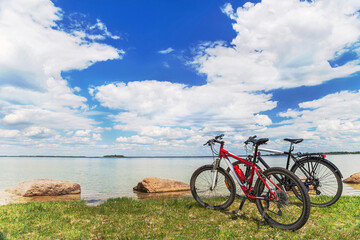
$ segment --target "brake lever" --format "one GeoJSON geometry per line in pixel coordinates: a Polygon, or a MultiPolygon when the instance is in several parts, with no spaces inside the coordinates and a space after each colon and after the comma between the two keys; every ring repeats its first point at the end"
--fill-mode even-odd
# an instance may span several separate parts
{"type": "Polygon", "coordinates": [[[202,145],[204,146],[209,145],[210,146],[212,142],[212,140],[208,140],[205,144],[202,145]]]}

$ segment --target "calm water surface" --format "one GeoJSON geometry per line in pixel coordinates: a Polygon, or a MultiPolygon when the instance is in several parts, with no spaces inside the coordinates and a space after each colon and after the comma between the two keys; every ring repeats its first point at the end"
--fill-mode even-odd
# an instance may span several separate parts
{"type": "MultiPolygon", "coordinates": [[[[6,157],[0,157],[0,190],[4,190],[9,187],[29,179],[47,178],[71,181],[79,183],[82,189],[81,198],[85,200],[94,200],[125,196],[137,198],[139,197],[132,189],[140,181],[144,178],[152,176],[166,178],[183,181],[188,183],[193,172],[199,167],[203,165],[212,163],[212,158],[108,158],[66,158],[6,157]]],[[[326,158],[337,165],[345,178],[356,172],[360,172],[360,155],[330,155],[326,158]]],[[[344,190],[343,194],[350,195],[360,195],[360,185],[352,185],[344,184],[344,190]]],[[[263,157],[272,166],[285,166],[286,157],[263,157]]]]}

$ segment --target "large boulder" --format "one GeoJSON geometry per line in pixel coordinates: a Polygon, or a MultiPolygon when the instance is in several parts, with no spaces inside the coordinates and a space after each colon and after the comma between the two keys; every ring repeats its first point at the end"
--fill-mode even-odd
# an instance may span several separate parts
{"type": "Polygon", "coordinates": [[[40,196],[56,196],[74,194],[81,194],[81,188],[79,184],[66,181],[49,179],[36,179],[32,180],[28,180],[21,183],[15,186],[9,188],[4,191],[25,197],[40,196]]]}
{"type": "Polygon", "coordinates": [[[190,190],[190,188],[189,184],[179,181],[174,180],[155,177],[148,177],[146,178],[145,178],[140,182],[133,189],[137,191],[151,193],[175,192],[178,191],[186,191],[190,190]]]}
{"type": "Polygon", "coordinates": [[[360,172],[358,173],[356,173],[347,178],[342,181],[345,183],[347,183],[360,184],[360,172]]]}

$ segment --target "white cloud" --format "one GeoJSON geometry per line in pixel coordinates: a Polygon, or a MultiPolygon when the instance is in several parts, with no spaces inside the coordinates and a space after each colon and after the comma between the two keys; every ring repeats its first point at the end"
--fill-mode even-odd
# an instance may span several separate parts
{"type": "Polygon", "coordinates": [[[120,36],[114,35],[110,32],[108,30],[105,24],[99,19],[97,19],[97,23],[92,26],[89,27],[90,30],[100,30],[102,34],[94,35],[88,35],[88,39],[89,38],[93,40],[103,40],[107,37],[109,37],[115,40],[121,39],[120,38],[120,36]]]}
{"type": "Polygon", "coordinates": [[[266,90],[281,88],[290,88],[305,85],[316,85],[334,78],[347,76],[352,73],[360,71],[359,60],[355,60],[339,67],[332,68],[328,61],[332,59],[345,48],[357,43],[360,38],[359,1],[345,1],[339,0],[329,1],[321,0],[312,2],[293,0],[282,1],[276,0],[265,0],[255,5],[248,3],[234,11],[229,3],[222,9],[234,22],[233,27],[237,34],[230,46],[221,42],[205,45],[193,63],[197,65],[198,71],[207,75],[209,82],[219,85],[239,86],[243,91],[266,90]]]}
{"type": "Polygon", "coordinates": [[[81,90],[81,88],[79,87],[75,87],[73,88],[75,92],[80,92],[81,90]]]}
{"type": "Polygon", "coordinates": [[[16,109],[11,110],[11,113],[7,114],[0,122],[6,125],[11,126],[22,124],[30,125],[33,124],[55,129],[69,129],[90,128],[96,123],[94,120],[87,118],[83,116],[78,112],[73,110],[64,108],[57,111],[49,110],[36,107],[32,106],[23,106],[16,109]]]}
{"type": "Polygon", "coordinates": [[[121,123],[115,128],[127,131],[134,131],[140,134],[145,135],[173,137],[184,137],[194,133],[186,127],[193,127],[199,125],[202,127],[221,126],[239,127],[239,126],[255,124],[254,115],[259,112],[269,110],[276,106],[275,102],[270,101],[271,95],[267,94],[251,94],[239,91],[235,88],[228,89],[226,86],[222,87],[214,87],[210,84],[202,86],[188,87],[182,84],[154,81],[137,82],[110,84],[97,87],[93,89],[94,97],[104,106],[113,109],[127,110],[114,117],[115,121],[121,123]]]}
{"type": "Polygon", "coordinates": [[[0,137],[6,138],[10,138],[19,136],[20,132],[19,130],[14,130],[0,129],[0,137]]]}
{"type": "Polygon", "coordinates": [[[17,81],[23,87],[28,86],[34,88],[46,88],[45,84],[48,78],[52,77],[56,79],[60,79],[60,72],[72,69],[83,69],[98,61],[119,58],[122,51],[106,45],[94,42],[88,42],[72,34],[56,29],[57,24],[54,22],[62,19],[61,10],[55,7],[52,2],[47,0],[27,1],[20,0],[10,1],[4,0],[0,9],[0,41],[2,49],[0,53],[0,59],[1,75],[4,77],[12,77],[7,84],[12,84],[17,81]]]}
{"type": "Polygon", "coordinates": [[[97,133],[93,133],[92,136],[93,140],[97,141],[101,141],[102,139],[101,134],[97,133]]]}
{"type": "MultiPolygon", "coordinates": [[[[200,74],[207,74],[207,83],[202,86],[190,86],[175,83],[155,81],[140,81],[108,84],[89,89],[90,94],[98,100],[102,106],[122,111],[112,118],[116,124],[115,129],[137,133],[133,137],[120,137],[116,140],[124,145],[141,141],[153,144],[161,144],[148,137],[153,137],[169,146],[176,141],[182,141],[182,146],[203,141],[207,136],[212,137],[215,133],[226,132],[229,140],[237,146],[250,135],[257,134],[266,137],[301,137],[312,139],[311,144],[323,139],[324,133],[335,132],[331,136],[341,137],[336,131],[357,132],[357,123],[350,123],[355,119],[343,119],[344,113],[336,104],[330,104],[333,96],[299,105],[300,110],[292,109],[278,115],[287,119],[280,123],[275,123],[263,112],[276,108],[276,102],[272,101],[271,94],[260,92],[273,89],[298,87],[304,85],[317,85],[334,78],[347,76],[360,70],[359,59],[353,60],[341,66],[333,67],[329,62],[349,50],[360,52],[357,42],[360,38],[359,1],[351,0],[345,2],[338,0],[330,1],[320,0],[311,2],[294,0],[285,1],[273,0],[263,0],[260,4],[247,3],[235,10],[228,3],[222,9],[234,22],[233,27],[237,35],[230,44],[221,41],[201,44],[198,54],[192,62],[200,74]],[[327,112],[326,102],[333,109],[327,112]],[[319,104],[318,108],[308,109],[319,104]]],[[[164,54],[172,52],[172,47],[158,52],[164,54]]],[[[348,99],[350,93],[344,93],[344,98],[348,99]]],[[[346,103],[345,108],[354,109],[346,103]]]]}
{"type": "MultiPolygon", "coordinates": [[[[62,72],[74,69],[80,70],[88,67],[96,62],[122,58],[124,51],[95,41],[96,37],[89,30],[96,31],[96,35],[100,35],[101,39],[108,38],[118,39],[118,37],[109,32],[105,24],[98,20],[94,26],[84,29],[64,30],[61,20],[64,13],[49,0],[1,0],[0,5],[0,116],[1,137],[18,137],[18,144],[28,141],[41,141],[41,139],[35,140],[26,139],[32,137],[46,137],[50,142],[54,139],[61,140],[56,130],[64,130],[93,129],[96,122],[87,116],[88,107],[86,103],[87,99],[76,94],[82,89],[78,87],[70,88],[68,82],[61,77],[62,72]]],[[[93,139],[99,139],[99,135],[94,135],[93,139]]],[[[88,141],[84,139],[75,141],[88,141]]],[[[70,140],[65,138],[64,142],[70,140]]]]}
{"type": "Polygon", "coordinates": [[[90,136],[90,130],[79,130],[77,131],[76,131],[74,136],[79,137],[86,137],[90,136]]]}
{"type": "Polygon", "coordinates": [[[271,119],[266,115],[262,115],[258,114],[254,116],[255,118],[255,122],[260,125],[263,126],[271,125],[272,123],[271,119]]]}
{"type": "Polygon", "coordinates": [[[158,53],[163,54],[168,54],[174,51],[174,49],[170,47],[169,48],[162,50],[158,51],[158,53]]]}
{"type": "Polygon", "coordinates": [[[278,124],[281,125],[266,129],[265,134],[276,138],[283,137],[293,137],[298,138],[300,137],[305,139],[304,144],[313,149],[319,148],[323,151],[328,151],[341,150],[341,151],[358,149],[358,142],[355,138],[360,135],[360,91],[344,91],[336,93],[330,94],[322,98],[316,100],[300,103],[298,110],[289,109],[285,112],[280,114],[280,116],[288,118],[278,124]]]}
{"type": "Polygon", "coordinates": [[[131,137],[119,137],[115,140],[118,142],[132,143],[145,144],[153,144],[156,140],[153,138],[145,136],[141,136],[135,135],[131,137]]]}
{"type": "Polygon", "coordinates": [[[54,134],[55,133],[51,130],[47,128],[35,126],[30,126],[32,127],[27,128],[23,131],[23,135],[27,137],[47,137],[54,134]]]}

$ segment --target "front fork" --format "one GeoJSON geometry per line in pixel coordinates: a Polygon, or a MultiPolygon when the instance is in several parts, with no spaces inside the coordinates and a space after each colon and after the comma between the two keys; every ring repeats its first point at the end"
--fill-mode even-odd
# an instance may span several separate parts
{"type": "Polygon", "coordinates": [[[213,172],[213,178],[212,185],[210,189],[211,191],[214,190],[217,182],[218,172],[218,170],[217,170],[220,164],[220,162],[221,158],[217,158],[215,161],[212,172],[213,172]]]}

